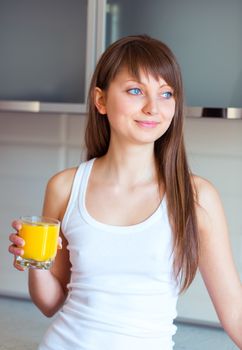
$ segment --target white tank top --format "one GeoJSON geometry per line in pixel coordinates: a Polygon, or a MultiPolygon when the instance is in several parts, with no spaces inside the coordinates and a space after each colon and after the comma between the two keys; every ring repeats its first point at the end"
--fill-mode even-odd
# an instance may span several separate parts
{"type": "MultiPolygon", "coordinates": [[[[169,350],[173,348],[172,337],[177,329],[173,322],[176,315],[176,308],[178,289],[172,273],[173,260],[172,255],[172,236],[167,214],[165,196],[157,209],[149,218],[142,222],[131,226],[119,226],[107,225],[96,220],[88,213],[85,204],[85,197],[87,185],[94,159],[80,165],[75,176],[70,199],[62,223],[62,230],[68,242],[68,247],[72,266],[71,280],[68,286],[69,290],[69,295],[63,307],[58,313],[39,346],[39,350],[169,350]]],[[[104,197],[104,201],[109,199],[104,197]]]]}

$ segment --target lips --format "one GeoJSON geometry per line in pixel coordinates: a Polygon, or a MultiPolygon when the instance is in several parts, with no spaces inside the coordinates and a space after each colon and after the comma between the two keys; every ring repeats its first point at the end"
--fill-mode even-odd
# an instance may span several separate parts
{"type": "Polygon", "coordinates": [[[136,122],[138,125],[139,126],[143,128],[155,128],[159,123],[155,121],[148,121],[136,120],[136,122]]]}

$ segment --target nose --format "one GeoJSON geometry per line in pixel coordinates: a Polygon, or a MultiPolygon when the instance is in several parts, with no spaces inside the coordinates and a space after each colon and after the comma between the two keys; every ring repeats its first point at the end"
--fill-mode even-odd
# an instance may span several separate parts
{"type": "Polygon", "coordinates": [[[148,116],[152,116],[158,114],[158,107],[156,98],[152,97],[149,97],[145,102],[144,106],[143,107],[143,113],[147,115],[148,116]]]}

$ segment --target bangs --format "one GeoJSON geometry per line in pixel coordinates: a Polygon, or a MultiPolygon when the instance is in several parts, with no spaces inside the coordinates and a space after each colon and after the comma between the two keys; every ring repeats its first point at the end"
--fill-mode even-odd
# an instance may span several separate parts
{"type": "Polygon", "coordinates": [[[98,64],[94,85],[104,90],[108,88],[110,83],[120,71],[121,69],[126,68],[131,75],[139,81],[141,73],[153,76],[157,81],[161,78],[173,89],[174,97],[182,103],[183,93],[182,82],[180,68],[173,53],[167,45],[157,40],[144,35],[144,36],[127,37],[119,40],[111,45],[102,56],[98,64]]]}
{"type": "Polygon", "coordinates": [[[157,81],[162,77],[168,85],[173,89],[176,95],[178,88],[178,83],[176,77],[177,74],[175,69],[174,64],[166,54],[165,55],[164,49],[160,50],[156,47],[152,47],[150,44],[149,47],[143,45],[138,42],[134,42],[126,46],[122,53],[120,57],[120,64],[118,69],[116,73],[125,66],[131,75],[135,77],[138,80],[140,80],[140,75],[142,71],[144,74],[153,76],[157,81]]]}

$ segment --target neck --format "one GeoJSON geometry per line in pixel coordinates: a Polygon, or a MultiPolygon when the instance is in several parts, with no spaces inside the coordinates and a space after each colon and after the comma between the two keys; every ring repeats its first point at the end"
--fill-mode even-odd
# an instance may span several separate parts
{"type": "Polygon", "coordinates": [[[121,185],[131,185],[146,183],[158,180],[157,177],[156,164],[154,154],[154,150],[152,146],[145,145],[144,147],[139,145],[140,146],[129,147],[123,147],[120,149],[110,147],[106,155],[99,159],[100,167],[104,170],[103,175],[108,177],[107,178],[111,181],[121,185]]]}

